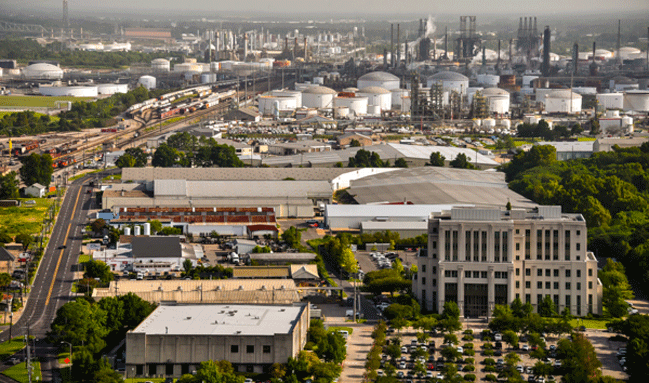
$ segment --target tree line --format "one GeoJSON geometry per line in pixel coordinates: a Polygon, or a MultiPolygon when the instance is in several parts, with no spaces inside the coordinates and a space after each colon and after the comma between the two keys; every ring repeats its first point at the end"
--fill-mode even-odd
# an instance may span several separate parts
{"type": "Polygon", "coordinates": [[[155,167],[190,167],[194,166],[201,167],[244,167],[244,163],[237,157],[235,148],[226,144],[218,144],[216,140],[212,138],[201,137],[200,139],[186,132],[182,132],[170,136],[166,143],[161,144],[156,150],[152,159],[152,165],[155,167]]]}

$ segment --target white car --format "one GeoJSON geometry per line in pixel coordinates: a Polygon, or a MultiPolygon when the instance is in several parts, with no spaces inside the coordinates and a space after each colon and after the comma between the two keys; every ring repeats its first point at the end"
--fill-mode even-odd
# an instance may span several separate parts
{"type": "Polygon", "coordinates": [[[457,352],[462,353],[463,353],[464,350],[462,349],[464,348],[459,346],[456,348],[457,352]]]}
{"type": "Polygon", "coordinates": [[[521,350],[524,351],[529,351],[529,349],[530,349],[528,344],[525,344],[521,346],[521,350]]]}
{"type": "Polygon", "coordinates": [[[432,378],[434,377],[433,372],[434,371],[427,371],[426,374],[426,378],[432,378]]]}
{"type": "Polygon", "coordinates": [[[524,367],[522,365],[518,365],[516,368],[516,369],[519,373],[523,373],[524,371],[524,367]]]}
{"type": "Polygon", "coordinates": [[[444,375],[441,373],[437,373],[436,378],[439,379],[444,379],[444,375]]]}
{"type": "Polygon", "coordinates": [[[497,341],[502,341],[502,334],[496,333],[494,336],[494,340],[497,341]]]}
{"type": "Polygon", "coordinates": [[[400,362],[398,366],[399,369],[406,369],[406,363],[404,362],[400,362]]]}

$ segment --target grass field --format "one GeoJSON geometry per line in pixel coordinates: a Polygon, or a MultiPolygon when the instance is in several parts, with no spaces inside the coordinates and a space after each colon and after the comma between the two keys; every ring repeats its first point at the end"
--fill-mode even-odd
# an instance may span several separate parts
{"type": "Polygon", "coordinates": [[[46,107],[55,108],[55,101],[70,101],[74,102],[81,101],[87,101],[92,100],[92,98],[82,97],[56,97],[34,96],[0,96],[0,108],[31,107],[46,107]]]}
{"type": "Polygon", "coordinates": [[[11,340],[0,343],[0,360],[5,360],[19,351],[23,349],[25,345],[24,341],[22,337],[16,337],[11,340]]]}
{"type": "Polygon", "coordinates": [[[336,326],[332,326],[328,328],[329,333],[330,332],[341,331],[348,331],[348,332],[350,336],[353,332],[353,328],[349,327],[336,326]]]}
{"type": "Polygon", "coordinates": [[[594,141],[597,139],[594,137],[578,137],[578,141],[580,142],[585,141],[594,141]]]}
{"type": "Polygon", "coordinates": [[[40,232],[41,226],[43,219],[47,216],[49,207],[54,201],[54,199],[38,198],[21,198],[22,206],[18,207],[12,207],[0,208],[0,227],[12,237],[23,232],[33,234],[40,232]],[[23,202],[28,200],[33,200],[37,203],[33,205],[28,205],[23,202]]]}
{"type": "Polygon", "coordinates": [[[91,260],[91,256],[88,254],[80,254],[78,261],[79,264],[86,263],[84,262],[89,262],[91,260]]]}
{"type": "MultiPolygon", "coordinates": [[[[24,383],[28,383],[29,381],[28,372],[26,368],[26,363],[24,362],[13,366],[3,371],[2,374],[19,382],[24,383]]],[[[40,362],[34,360],[32,363],[33,368],[32,377],[32,382],[37,382],[42,380],[41,370],[40,366],[40,362]]]]}
{"type": "Polygon", "coordinates": [[[587,328],[594,329],[606,329],[606,323],[610,321],[611,320],[606,319],[602,320],[592,319],[574,319],[570,321],[570,324],[573,328],[578,327],[583,325],[587,328]]]}

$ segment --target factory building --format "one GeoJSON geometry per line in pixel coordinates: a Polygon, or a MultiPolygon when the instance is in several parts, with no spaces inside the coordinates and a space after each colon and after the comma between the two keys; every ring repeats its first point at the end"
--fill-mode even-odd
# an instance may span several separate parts
{"type": "Polygon", "coordinates": [[[607,110],[610,109],[623,109],[623,93],[604,93],[602,94],[597,94],[596,99],[598,103],[602,108],[607,110]]]}
{"type": "Polygon", "coordinates": [[[624,92],[623,107],[624,111],[632,111],[645,113],[649,113],[649,90],[634,90],[624,92]]]}
{"type": "Polygon", "coordinates": [[[509,304],[516,298],[531,304],[536,310],[546,296],[551,296],[559,312],[568,307],[573,315],[602,314],[602,286],[597,277],[597,261],[594,255],[587,251],[587,229],[585,219],[579,214],[562,214],[560,206],[539,206],[532,209],[514,209],[510,211],[491,209],[453,208],[450,212],[430,216],[428,234],[428,250],[418,256],[418,272],[413,279],[413,289],[423,309],[441,312],[446,301],[458,302],[461,317],[491,316],[496,304],[509,304]]]}
{"type": "Polygon", "coordinates": [[[225,360],[231,363],[237,372],[264,373],[273,363],[286,363],[289,357],[296,357],[305,345],[310,316],[308,304],[273,306],[230,304],[212,304],[208,305],[161,305],[135,329],[126,334],[126,378],[156,376],[178,377],[193,372],[204,360],[225,360]]]}
{"type": "Polygon", "coordinates": [[[588,158],[592,156],[594,141],[561,141],[559,142],[540,142],[536,145],[549,145],[554,147],[556,151],[556,160],[561,161],[576,159],[588,158]]]}
{"type": "Polygon", "coordinates": [[[400,79],[392,74],[380,71],[368,73],[358,78],[357,83],[357,88],[361,89],[371,87],[377,87],[385,89],[392,91],[392,90],[400,88],[400,79]]]}
{"type": "Polygon", "coordinates": [[[326,205],[324,217],[325,226],[329,228],[333,231],[346,230],[352,229],[357,230],[367,223],[376,223],[389,224],[396,228],[400,225],[419,222],[426,223],[430,214],[437,213],[451,209],[454,205],[412,205],[408,204],[396,205],[326,205]]]}

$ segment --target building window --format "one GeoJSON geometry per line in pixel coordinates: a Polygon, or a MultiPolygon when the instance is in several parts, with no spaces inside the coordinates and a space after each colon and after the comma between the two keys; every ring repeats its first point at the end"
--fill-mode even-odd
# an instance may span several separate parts
{"type": "Polygon", "coordinates": [[[545,288],[549,290],[551,287],[551,282],[545,282],[545,288]]]}
{"type": "Polygon", "coordinates": [[[480,272],[478,271],[473,271],[473,278],[480,278],[480,272]]]}
{"type": "Polygon", "coordinates": [[[494,275],[496,279],[500,279],[501,277],[501,272],[497,271],[493,274],[496,274],[494,275]]]}
{"type": "Polygon", "coordinates": [[[422,277],[421,280],[422,285],[426,285],[426,278],[424,277],[422,277]]]}
{"type": "Polygon", "coordinates": [[[576,233],[577,236],[581,235],[580,234],[580,230],[577,230],[576,233]]]}
{"type": "Polygon", "coordinates": [[[581,270],[577,270],[576,273],[577,278],[581,278],[581,270]]]}
{"type": "Polygon", "coordinates": [[[591,289],[593,288],[592,282],[589,281],[588,284],[588,288],[591,289]]]}
{"type": "Polygon", "coordinates": [[[432,286],[435,287],[436,287],[436,279],[433,279],[432,282],[432,286]]]}
{"type": "Polygon", "coordinates": [[[516,251],[520,251],[520,243],[516,243],[516,251]]]}
{"type": "Polygon", "coordinates": [[[465,278],[471,278],[471,271],[465,271],[465,278]]]}
{"type": "Polygon", "coordinates": [[[487,272],[485,271],[481,271],[481,275],[480,273],[482,279],[487,279],[487,272]]]}
{"type": "Polygon", "coordinates": [[[580,243],[577,243],[576,246],[576,250],[579,251],[580,251],[580,243]]]}
{"type": "Polygon", "coordinates": [[[581,290],[581,284],[582,283],[578,282],[576,284],[576,290],[579,290],[577,291],[581,290]]]}
{"type": "Polygon", "coordinates": [[[436,267],[437,266],[433,266],[432,269],[432,274],[435,275],[437,274],[436,267]]]}
{"type": "Polygon", "coordinates": [[[253,353],[254,353],[254,345],[247,345],[246,348],[246,353],[250,354],[253,353]]]}
{"type": "Polygon", "coordinates": [[[537,276],[541,277],[543,274],[543,269],[537,269],[537,276]]]}
{"type": "Polygon", "coordinates": [[[239,351],[239,346],[237,345],[231,345],[231,353],[238,353],[239,351]]]}
{"type": "Polygon", "coordinates": [[[537,287],[538,289],[542,289],[543,283],[544,282],[538,281],[537,283],[537,287]]]}
{"type": "Polygon", "coordinates": [[[593,272],[592,270],[594,269],[588,269],[588,276],[591,277],[593,276],[593,272]]]}
{"type": "Polygon", "coordinates": [[[531,276],[531,269],[527,268],[525,270],[525,275],[527,276],[531,276]]]}
{"type": "Polygon", "coordinates": [[[435,226],[432,231],[435,235],[438,231],[438,230],[435,226]]]}
{"type": "Polygon", "coordinates": [[[551,269],[545,269],[545,275],[546,277],[550,277],[551,275],[551,269]]]}
{"type": "Polygon", "coordinates": [[[422,273],[425,273],[426,271],[426,265],[425,264],[421,266],[422,270],[422,273]]]}
{"type": "Polygon", "coordinates": [[[565,274],[566,278],[570,278],[571,276],[571,270],[567,269],[566,271],[565,269],[565,274]]]}
{"type": "Polygon", "coordinates": [[[436,241],[432,241],[432,248],[435,249],[437,248],[437,243],[436,241]]]}
{"type": "Polygon", "coordinates": [[[554,277],[559,277],[559,269],[554,269],[554,277]]]}
{"type": "Polygon", "coordinates": [[[515,286],[518,290],[520,287],[520,281],[516,281],[515,284],[515,286]]]}
{"type": "Polygon", "coordinates": [[[516,234],[520,234],[520,230],[518,229],[516,229],[515,232],[516,234]]]}
{"type": "Polygon", "coordinates": [[[543,300],[543,295],[541,294],[537,294],[537,304],[540,304],[543,300]]]}
{"type": "Polygon", "coordinates": [[[571,284],[570,282],[566,282],[565,284],[565,288],[566,290],[570,290],[571,288],[571,284]]]}
{"type": "Polygon", "coordinates": [[[554,282],[553,285],[554,289],[557,290],[559,289],[559,282],[554,282]]]}
{"type": "Polygon", "coordinates": [[[528,289],[531,288],[531,283],[530,281],[526,281],[525,283],[525,287],[528,289]]]}
{"type": "Polygon", "coordinates": [[[520,268],[517,268],[516,271],[516,276],[520,276],[520,268]]]}
{"type": "Polygon", "coordinates": [[[565,307],[570,310],[571,308],[571,297],[570,295],[566,295],[565,298],[565,307]]]}
{"type": "Polygon", "coordinates": [[[264,354],[268,354],[271,353],[271,346],[269,345],[264,345],[263,348],[263,352],[264,354]]]}
{"type": "Polygon", "coordinates": [[[525,302],[527,303],[531,303],[531,296],[530,294],[526,294],[525,297],[525,302]]]}
{"type": "Polygon", "coordinates": [[[432,257],[433,259],[437,259],[437,253],[432,253],[432,257]]]}

